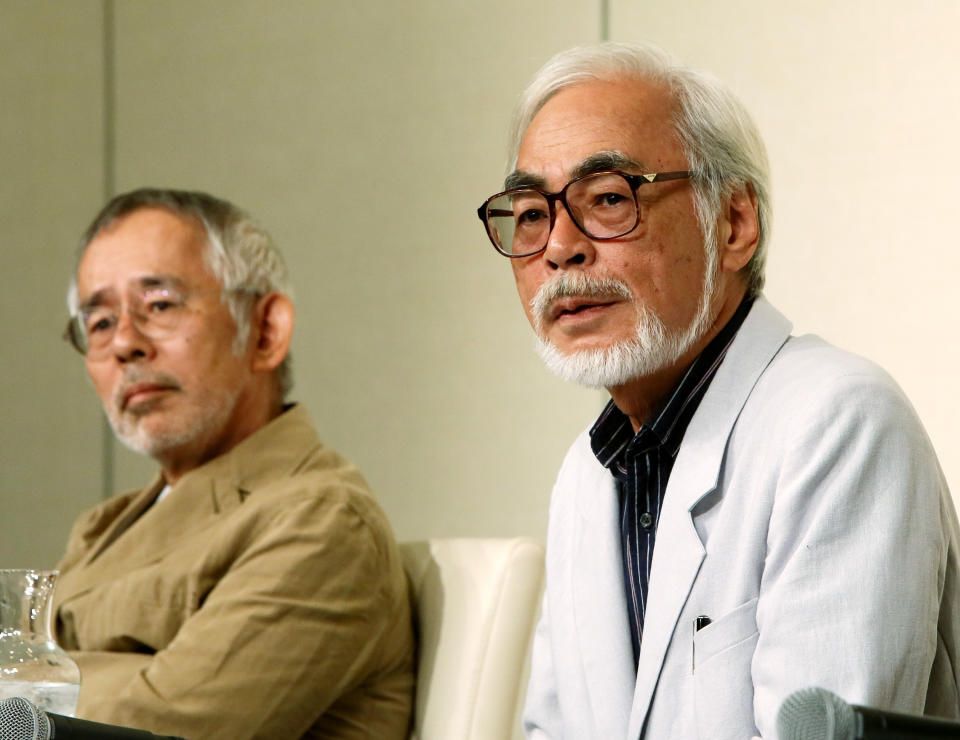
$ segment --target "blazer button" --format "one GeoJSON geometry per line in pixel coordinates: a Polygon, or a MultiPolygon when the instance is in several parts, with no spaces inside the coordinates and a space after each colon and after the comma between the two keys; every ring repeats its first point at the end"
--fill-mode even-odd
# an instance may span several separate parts
{"type": "Polygon", "coordinates": [[[648,512],[644,512],[639,518],[639,523],[642,528],[648,530],[652,527],[653,521],[651,514],[648,512]]]}

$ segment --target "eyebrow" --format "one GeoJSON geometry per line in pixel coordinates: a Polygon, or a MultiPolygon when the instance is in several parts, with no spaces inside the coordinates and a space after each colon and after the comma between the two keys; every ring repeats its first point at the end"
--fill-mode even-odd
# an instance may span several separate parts
{"type": "MultiPolygon", "coordinates": [[[[186,285],[183,279],[170,275],[148,275],[131,282],[135,290],[143,290],[153,288],[173,288],[182,290],[186,285]]],[[[101,306],[116,295],[116,291],[111,286],[96,291],[78,305],[78,310],[84,311],[101,306]]]]}
{"type": "Polygon", "coordinates": [[[505,190],[528,187],[527,188],[545,189],[546,185],[546,181],[543,177],[521,170],[514,170],[505,178],[504,185],[505,190]]]}
{"type": "MultiPolygon", "coordinates": [[[[570,178],[575,179],[599,172],[618,170],[644,172],[644,167],[642,163],[629,157],[615,150],[597,152],[588,156],[577,164],[570,172],[570,178]]],[[[505,190],[524,187],[545,190],[547,181],[542,176],[518,169],[512,172],[505,178],[504,185],[505,190]]]]}
{"type": "Polygon", "coordinates": [[[186,288],[186,282],[182,279],[178,277],[165,275],[158,275],[156,276],[146,276],[134,282],[139,283],[139,288],[146,288],[167,287],[181,289],[186,288]]]}
{"type": "Polygon", "coordinates": [[[618,151],[612,150],[594,153],[580,162],[570,173],[573,179],[600,172],[614,170],[636,170],[640,172],[645,171],[642,163],[629,157],[618,151]]]}

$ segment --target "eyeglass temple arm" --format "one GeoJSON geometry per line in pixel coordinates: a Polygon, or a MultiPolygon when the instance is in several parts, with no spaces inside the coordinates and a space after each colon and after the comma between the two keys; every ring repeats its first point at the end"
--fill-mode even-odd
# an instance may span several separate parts
{"type": "Polygon", "coordinates": [[[651,173],[640,175],[645,181],[650,183],[663,181],[683,179],[692,177],[693,173],[692,171],[672,171],[674,172],[656,173],[651,173]]]}

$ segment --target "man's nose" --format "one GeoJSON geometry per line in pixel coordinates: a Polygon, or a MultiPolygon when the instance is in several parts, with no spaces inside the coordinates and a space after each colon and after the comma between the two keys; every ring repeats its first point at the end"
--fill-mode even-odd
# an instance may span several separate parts
{"type": "Polygon", "coordinates": [[[547,242],[543,255],[552,269],[565,269],[575,265],[586,265],[592,263],[596,255],[595,244],[577,227],[564,204],[557,201],[554,223],[547,242]]]}
{"type": "Polygon", "coordinates": [[[149,337],[143,332],[142,323],[133,310],[128,308],[119,312],[111,344],[112,351],[115,357],[122,362],[127,362],[150,356],[153,352],[153,346],[149,337]]]}

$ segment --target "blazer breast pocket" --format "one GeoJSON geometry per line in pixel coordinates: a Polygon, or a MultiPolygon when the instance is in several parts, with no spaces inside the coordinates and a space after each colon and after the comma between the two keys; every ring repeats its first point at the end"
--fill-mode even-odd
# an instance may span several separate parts
{"type": "Polygon", "coordinates": [[[753,719],[753,684],[751,674],[751,664],[759,635],[756,620],[757,599],[753,598],[724,615],[696,633],[694,637],[694,696],[698,736],[703,740],[742,740],[756,734],[753,719]]]}

